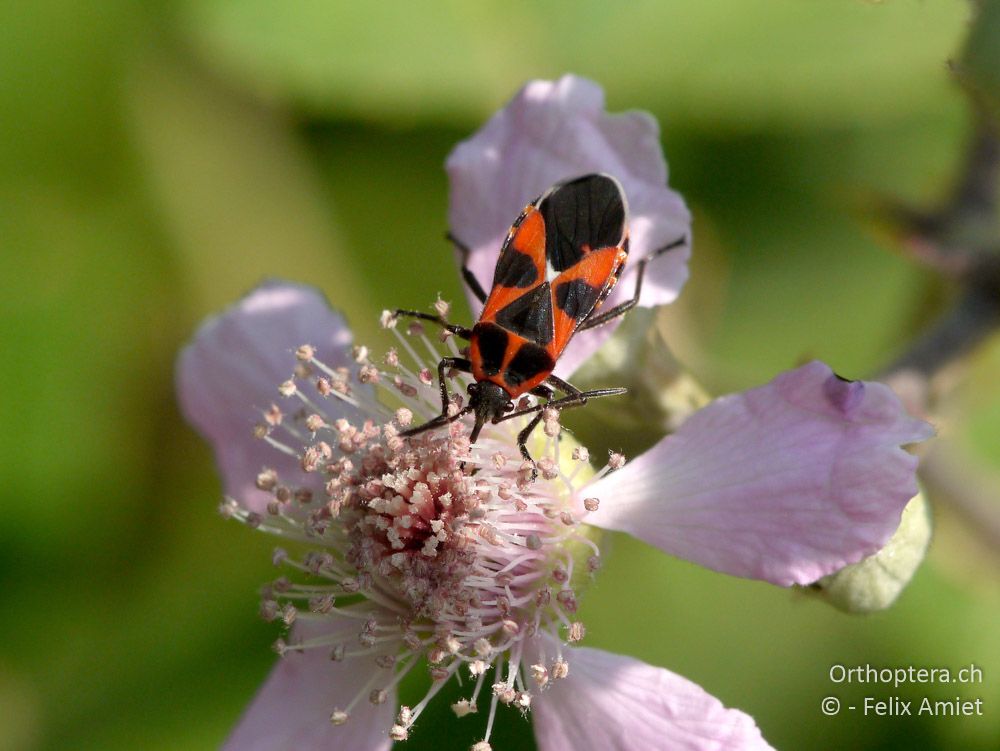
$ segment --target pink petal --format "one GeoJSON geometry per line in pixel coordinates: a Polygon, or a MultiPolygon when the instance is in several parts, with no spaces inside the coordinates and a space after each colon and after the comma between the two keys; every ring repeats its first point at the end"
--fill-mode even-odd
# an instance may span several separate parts
{"type": "Polygon", "coordinates": [[[692,682],[680,676],[629,657],[589,648],[564,648],[569,666],[569,675],[535,697],[531,707],[535,733],[540,751],[632,751],[636,749],[661,749],[703,751],[770,749],[751,717],[738,710],[725,708],[720,701],[692,682]]]}
{"type": "MultiPolygon", "coordinates": [[[[503,237],[524,206],[558,181],[592,172],[607,172],[618,178],[625,190],[631,213],[631,268],[650,251],[689,234],[690,215],[681,197],[667,187],[667,170],[660,145],[658,124],[648,113],[635,111],[610,116],[604,110],[604,91],[593,81],[569,75],[555,81],[531,81],[473,137],[457,145],[445,163],[451,182],[449,225],[454,235],[472,249],[470,267],[488,292],[503,237]]],[[[649,306],[673,302],[686,280],[689,246],[670,251],[647,268],[641,302],[649,306]]],[[[578,334],[560,361],[557,372],[569,374],[608,337],[617,324],[578,334]]],[[[627,272],[605,305],[606,309],[633,296],[635,278],[627,272]]],[[[471,308],[478,313],[482,306],[470,295],[471,308]]]]}
{"type": "Polygon", "coordinates": [[[318,648],[300,652],[289,652],[282,657],[254,698],[223,747],[224,751],[326,751],[330,749],[357,749],[361,751],[380,751],[391,747],[388,735],[397,706],[395,692],[390,692],[387,701],[380,705],[372,705],[365,696],[354,706],[345,724],[334,726],[329,719],[334,709],[344,710],[377,672],[387,672],[376,666],[373,661],[356,659],[337,662],[330,660],[325,650],[318,648]]]}
{"type": "MultiPolygon", "coordinates": [[[[276,469],[282,482],[294,484],[294,478],[302,477],[297,461],[252,436],[253,426],[261,421],[261,412],[275,402],[288,415],[303,406],[298,400],[282,398],[277,387],[292,375],[296,365],[295,349],[304,344],[316,346],[319,358],[332,367],[348,363],[345,351],[352,337],[341,315],[331,310],[322,295],[312,288],[277,282],[266,282],[221,314],[207,320],[179,356],[176,373],[179,403],[186,419],[212,444],[224,483],[225,492],[253,511],[262,511],[271,496],[255,488],[255,477],[266,466],[276,469]]],[[[326,407],[345,410],[341,403],[328,400],[326,407]]]]}
{"type": "Polygon", "coordinates": [[[814,362],[781,375],[766,386],[718,399],[688,419],[679,430],[627,465],[581,492],[600,498],[600,508],[586,519],[591,524],[630,533],[670,553],[732,575],[762,579],[781,585],[809,583],[881,549],[898,525],[903,507],[917,492],[915,478],[916,458],[898,447],[928,438],[934,433],[930,425],[909,416],[894,393],[882,383],[842,381],[825,364],[814,362]]]}

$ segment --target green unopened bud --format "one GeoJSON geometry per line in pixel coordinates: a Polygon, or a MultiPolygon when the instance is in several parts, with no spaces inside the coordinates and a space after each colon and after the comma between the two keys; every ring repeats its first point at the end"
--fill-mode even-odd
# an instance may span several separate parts
{"type": "Polygon", "coordinates": [[[884,547],[873,555],[819,580],[808,587],[840,610],[854,614],[867,614],[888,608],[907,585],[924,558],[932,534],[932,520],[929,506],[921,490],[904,509],[899,527],[884,547]]]}

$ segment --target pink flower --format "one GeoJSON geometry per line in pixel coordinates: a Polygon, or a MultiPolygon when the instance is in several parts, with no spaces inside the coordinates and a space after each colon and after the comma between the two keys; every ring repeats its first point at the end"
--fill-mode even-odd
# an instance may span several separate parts
{"type": "MultiPolygon", "coordinates": [[[[769,749],[750,716],[722,704],[685,678],[631,658],[578,646],[586,631],[575,615],[580,588],[599,568],[600,552],[587,531],[590,526],[627,531],[664,550],[720,571],[784,585],[811,582],[878,550],[893,533],[906,502],[915,494],[915,459],[899,447],[929,437],[929,426],[908,416],[893,393],[882,384],[843,381],[818,361],[781,375],[766,386],[716,400],[628,465],[616,454],[595,474],[586,453],[549,420],[531,448],[542,472],[534,483],[516,448],[517,420],[488,426],[472,447],[468,421],[403,440],[400,430],[434,415],[440,407],[433,371],[441,349],[415,326],[382,361],[351,344],[346,324],[312,288],[269,282],[202,327],[178,361],[178,387],[185,416],[214,446],[225,486],[224,514],[310,548],[304,555],[275,550],[274,563],[292,572],[266,588],[261,613],[290,627],[277,646],[282,658],[226,744],[228,749],[383,749],[408,736],[441,686],[461,673],[467,697],[452,707],[460,718],[479,712],[485,751],[500,703],[531,715],[541,751],[634,748],[769,749]],[[406,673],[426,663],[433,681],[426,697],[413,707],[397,707],[395,688],[406,673]]],[[[556,83],[532,82],[474,138],[458,147],[447,163],[454,185],[451,219],[454,233],[473,247],[480,279],[506,225],[527,201],[557,179],[598,169],[617,174],[633,209],[633,252],[640,255],[686,231],[687,213],[677,195],[668,190],[654,122],[644,115],[607,116],[596,85],[569,76],[556,83]],[[496,189],[502,209],[487,199],[496,189]]],[[[684,281],[683,256],[674,256],[648,288],[652,303],[672,300],[684,281]]],[[[579,334],[569,366],[588,357],[604,336],[579,334]]],[[[451,391],[461,393],[468,376],[458,375],[451,391]]]]}

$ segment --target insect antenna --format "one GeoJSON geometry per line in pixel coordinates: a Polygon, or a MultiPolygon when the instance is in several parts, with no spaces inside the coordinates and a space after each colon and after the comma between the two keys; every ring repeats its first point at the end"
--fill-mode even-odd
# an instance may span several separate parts
{"type": "Polygon", "coordinates": [[[450,423],[469,413],[473,410],[473,405],[468,405],[453,415],[441,414],[422,424],[399,433],[400,437],[409,437],[450,423]]]}

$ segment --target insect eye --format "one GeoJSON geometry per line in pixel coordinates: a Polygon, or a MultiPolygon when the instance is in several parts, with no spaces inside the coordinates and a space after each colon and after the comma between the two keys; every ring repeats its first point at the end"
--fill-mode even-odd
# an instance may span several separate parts
{"type": "Polygon", "coordinates": [[[506,403],[504,408],[505,412],[509,412],[513,410],[514,409],[514,405],[512,401],[510,400],[509,399],[506,403]]]}
{"type": "Polygon", "coordinates": [[[470,396],[476,393],[478,384],[477,382],[472,382],[467,387],[467,392],[470,396]]]}

